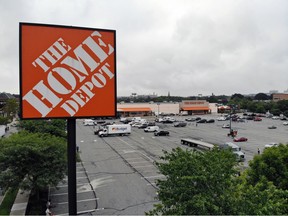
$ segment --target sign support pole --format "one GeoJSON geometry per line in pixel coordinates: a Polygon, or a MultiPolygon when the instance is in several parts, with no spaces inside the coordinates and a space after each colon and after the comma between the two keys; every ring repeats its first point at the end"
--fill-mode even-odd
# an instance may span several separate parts
{"type": "Polygon", "coordinates": [[[67,123],[68,143],[67,147],[68,165],[68,199],[69,215],[77,215],[77,192],[76,171],[76,120],[74,119],[67,119],[67,123]]]}

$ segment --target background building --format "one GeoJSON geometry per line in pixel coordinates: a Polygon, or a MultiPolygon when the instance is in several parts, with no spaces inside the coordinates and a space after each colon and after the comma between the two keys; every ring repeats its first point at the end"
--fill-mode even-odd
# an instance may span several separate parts
{"type": "Polygon", "coordinates": [[[288,94],[286,93],[287,94],[283,93],[274,93],[272,96],[272,100],[276,102],[282,100],[288,100],[288,94]]]}

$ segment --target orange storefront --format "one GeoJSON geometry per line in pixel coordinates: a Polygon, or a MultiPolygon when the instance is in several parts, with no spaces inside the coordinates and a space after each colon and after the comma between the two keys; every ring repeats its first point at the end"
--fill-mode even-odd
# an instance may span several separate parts
{"type": "Polygon", "coordinates": [[[125,117],[142,116],[152,116],[152,112],[151,108],[147,107],[134,107],[126,108],[128,107],[123,108],[125,107],[121,108],[117,108],[117,114],[120,116],[125,117]]]}
{"type": "Polygon", "coordinates": [[[179,112],[182,113],[186,112],[189,115],[209,114],[211,113],[211,110],[209,106],[209,102],[208,102],[205,100],[189,100],[185,101],[182,101],[179,105],[179,112]]]}

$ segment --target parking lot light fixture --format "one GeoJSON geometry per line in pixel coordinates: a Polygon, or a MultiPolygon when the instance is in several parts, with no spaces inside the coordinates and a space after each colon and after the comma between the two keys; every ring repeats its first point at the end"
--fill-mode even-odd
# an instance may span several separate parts
{"type": "Polygon", "coordinates": [[[157,103],[158,108],[158,112],[157,116],[159,117],[160,111],[159,112],[160,108],[159,110],[160,106],[160,103],[157,103]]]}

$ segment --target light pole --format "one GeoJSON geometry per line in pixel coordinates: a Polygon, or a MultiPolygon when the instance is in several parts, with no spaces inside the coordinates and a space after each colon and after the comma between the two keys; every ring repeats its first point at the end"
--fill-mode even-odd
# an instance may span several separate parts
{"type": "Polygon", "coordinates": [[[157,103],[158,108],[158,112],[157,116],[159,117],[160,112],[159,114],[160,111],[159,110],[160,103],[157,103]]]}
{"type": "Polygon", "coordinates": [[[231,115],[232,117],[232,111],[234,111],[234,104],[231,104],[230,107],[230,134],[233,139],[234,135],[234,131],[232,130],[232,126],[231,123],[232,125],[232,120],[231,115]]]}

